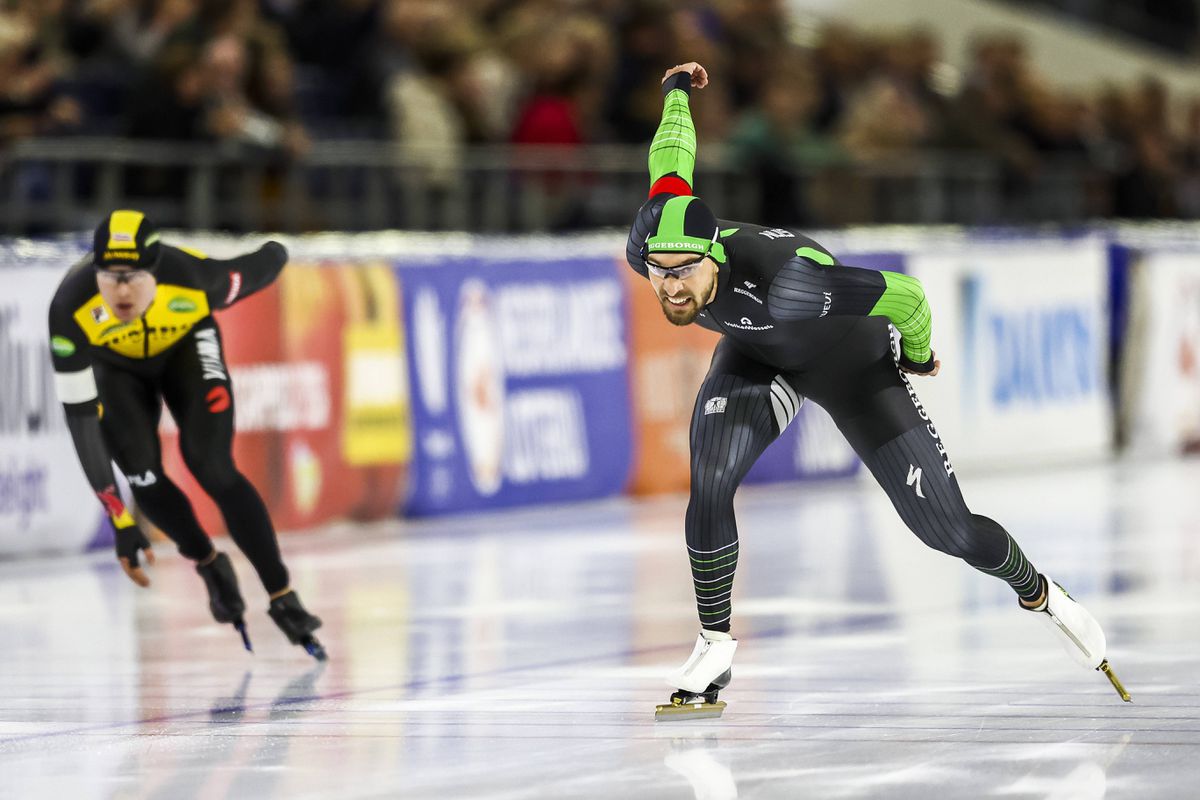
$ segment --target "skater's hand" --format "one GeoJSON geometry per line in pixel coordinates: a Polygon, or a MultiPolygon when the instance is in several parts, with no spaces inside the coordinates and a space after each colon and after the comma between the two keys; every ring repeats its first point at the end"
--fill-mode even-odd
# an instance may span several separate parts
{"type": "Polygon", "coordinates": [[[155,556],[150,541],[135,523],[125,527],[116,529],[115,547],[119,562],[127,576],[135,583],[144,588],[150,586],[150,580],[139,564],[139,551],[144,549],[147,563],[151,565],[155,564],[155,556]]]}
{"type": "Polygon", "coordinates": [[[930,360],[922,364],[918,364],[912,361],[903,355],[899,358],[898,365],[901,370],[905,373],[918,376],[931,377],[936,376],[940,370],[940,360],[936,359],[936,355],[931,349],[930,360]]]}
{"type": "Polygon", "coordinates": [[[706,69],[696,62],[687,62],[687,63],[675,66],[666,71],[662,80],[663,83],[674,74],[687,72],[691,77],[691,88],[702,89],[707,85],[709,81],[706,69]]]}

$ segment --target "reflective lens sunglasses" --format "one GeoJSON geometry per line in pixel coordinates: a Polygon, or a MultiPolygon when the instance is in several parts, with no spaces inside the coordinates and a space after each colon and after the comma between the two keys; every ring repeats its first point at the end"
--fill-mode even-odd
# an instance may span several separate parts
{"type": "Polygon", "coordinates": [[[719,234],[719,228],[714,233],[713,237],[705,251],[697,258],[674,267],[667,268],[651,262],[647,256],[643,255],[643,261],[650,274],[662,279],[669,277],[674,277],[680,280],[685,280],[693,274],[710,254],[715,244],[719,234]]]}
{"type": "Polygon", "coordinates": [[[107,283],[119,285],[129,283],[139,283],[149,279],[152,275],[151,271],[141,269],[119,270],[121,271],[96,268],[96,272],[98,279],[107,283]]]}

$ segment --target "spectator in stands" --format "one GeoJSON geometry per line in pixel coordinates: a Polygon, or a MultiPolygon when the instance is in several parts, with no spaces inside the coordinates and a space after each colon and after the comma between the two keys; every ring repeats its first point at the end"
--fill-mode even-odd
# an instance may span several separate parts
{"type": "Polygon", "coordinates": [[[385,72],[379,69],[376,55],[379,49],[377,39],[385,4],[379,0],[295,0],[288,9],[277,4],[267,6],[269,12],[286,30],[291,52],[297,62],[304,67],[303,84],[311,100],[309,111],[330,126],[338,119],[354,120],[366,128],[368,120],[383,119],[382,95],[385,72]]]}
{"type": "Polygon", "coordinates": [[[92,29],[107,28],[111,45],[117,49],[117,55],[125,65],[136,66],[147,64],[159,53],[164,45],[181,27],[195,19],[199,6],[198,0],[111,0],[107,2],[82,4],[81,10],[92,23],[92,29]]]}
{"type": "MultiPolygon", "coordinates": [[[[721,18],[724,26],[718,51],[728,54],[726,69],[714,68],[712,74],[724,74],[728,71],[732,104],[735,109],[741,110],[751,106],[758,101],[763,80],[772,61],[789,49],[788,37],[790,13],[783,0],[733,0],[718,6],[722,11],[721,18]]],[[[711,60],[706,55],[698,60],[708,65],[711,60]]],[[[697,121],[698,130],[704,130],[704,122],[697,121]]]]}
{"type": "Polygon", "coordinates": [[[1185,116],[1183,134],[1180,142],[1179,159],[1180,177],[1178,195],[1178,208],[1183,217],[1193,219],[1200,218],[1200,98],[1192,98],[1188,104],[1185,116]]]}
{"type": "Polygon", "coordinates": [[[260,55],[258,82],[250,84],[247,45],[238,35],[226,34],[213,39],[206,47],[201,60],[206,104],[205,126],[207,134],[219,141],[232,142],[264,150],[279,152],[294,156],[302,154],[309,146],[302,127],[286,118],[287,106],[290,101],[290,63],[285,54],[267,51],[260,55]],[[257,96],[257,103],[251,99],[251,92],[257,96]]]}
{"type": "MultiPolygon", "coordinates": [[[[1111,88],[1095,99],[1067,92],[1034,74],[1021,39],[1004,33],[979,36],[961,78],[940,64],[940,43],[928,30],[870,33],[836,22],[817,31],[799,25],[786,0],[348,0],[0,0],[0,122],[0,140],[78,131],[84,118],[88,134],[219,143],[244,154],[271,159],[303,155],[309,147],[307,121],[327,137],[384,136],[419,149],[425,179],[446,187],[460,178],[464,147],[477,143],[579,146],[585,143],[644,143],[657,127],[661,104],[654,81],[666,62],[698,57],[728,79],[713,85],[696,124],[707,145],[731,143],[736,161],[762,180],[763,219],[825,217],[804,202],[821,185],[805,184],[793,167],[858,159],[905,159],[929,150],[967,150],[999,168],[1012,207],[1039,194],[1046,168],[1071,160],[1084,163],[1088,210],[1138,216],[1200,212],[1176,168],[1199,158],[1169,134],[1171,97],[1160,80],[1111,88]],[[803,78],[764,82],[780,58],[792,58],[803,40],[803,78]]],[[[842,206],[855,207],[851,175],[842,206]]],[[[705,147],[706,157],[720,158],[721,147],[705,147]]]]}
{"type": "Polygon", "coordinates": [[[866,82],[872,69],[871,44],[865,36],[842,24],[830,24],[822,30],[815,52],[815,64],[820,76],[821,98],[814,120],[817,130],[832,132],[839,126],[851,99],[866,82]]]}
{"type": "Polygon", "coordinates": [[[126,116],[129,122],[127,135],[139,139],[187,141],[205,138],[205,123],[206,76],[197,49],[187,42],[179,41],[166,47],[153,59],[150,68],[132,94],[126,116]]]}
{"type": "Polygon", "coordinates": [[[66,66],[47,49],[39,46],[35,29],[29,20],[15,14],[0,14],[0,142],[36,135],[50,135],[73,131],[82,122],[82,109],[76,101],[64,92],[61,81],[66,66]]]}
{"type": "Polygon", "coordinates": [[[466,141],[466,122],[454,99],[450,81],[476,43],[469,21],[455,15],[451,9],[421,0],[392,0],[385,14],[386,41],[405,57],[397,62],[399,69],[386,81],[384,101],[394,142],[417,154],[412,168],[419,168],[424,179],[443,188],[453,187],[460,179],[462,148],[466,141]]]}
{"type": "Polygon", "coordinates": [[[1011,197],[1025,190],[1038,174],[1040,163],[1036,149],[1027,132],[1028,128],[1024,119],[1028,77],[1023,48],[1019,41],[1006,36],[990,37],[978,39],[973,45],[973,60],[962,91],[950,106],[943,143],[948,147],[968,149],[999,160],[1006,194],[1011,197]]]}
{"type": "Polygon", "coordinates": [[[605,115],[612,135],[617,142],[639,144],[650,139],[658,125],[662,108],[661,93],[651,78],[661,75],[664,49],[673,53],[677,50],[670,15],[663,12],[667,4],[643,1],[630,3],[617,26],[615,69],[608,82],[609,91],[605,115]]]}
{"type": "Polygon", "coordinates": [[[760,100],[742,118],[731,139],[731,151],[741,169],[755,177],[760,190],[758,217],[764,225],[781,226],[809,225],[815,222],[805,196],[811,174],[846,160],[846,154],[835,138],[816,130],[813,121],[819,99],[819,87],[810,63],[802,56],[794,52],[777,61],[769,73],[790,75],[788,81],[768,81],[763,86],[760,100]]]}
{"type": "Polygon", "coordinates": [[[845,109],[839,126],[842,143],[849,153],[861,160],[903,157],[935,139],[941,126],[941,100],[928,85],[929,54],[920,34],[903,34],[883,41],[878,74],[853,95],[845,109]]]}

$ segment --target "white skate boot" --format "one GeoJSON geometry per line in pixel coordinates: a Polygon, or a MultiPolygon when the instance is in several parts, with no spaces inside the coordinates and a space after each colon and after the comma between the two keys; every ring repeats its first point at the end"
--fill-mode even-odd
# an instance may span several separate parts
{"type": "Polygon", "coordinates": [[[1047,599],[1037,608],[1021,607],[1036,614],[1055,635],[1071,657],[1082,666],[1103,672],[1123,699],[1129,703],[1130,697],[1109,666],[1106,657],[1106,639],[1102,628],[1092,615],[1060,586],[1046,575],[1041,575],[1047,599]]]}
{"type": "Polygon", "coordinates": [[[727,633],[703,630],[699,635],[691,655],[683,665],[668,676],[667,681],[668,685],[678,690],[671,695],[671,703],[656,706],[656,720],[687,718],[692,719],[720,717],[726,706],[725,702],[716,700],[718,692],[730,682],[733,656],[738,642],[727,633]]]}

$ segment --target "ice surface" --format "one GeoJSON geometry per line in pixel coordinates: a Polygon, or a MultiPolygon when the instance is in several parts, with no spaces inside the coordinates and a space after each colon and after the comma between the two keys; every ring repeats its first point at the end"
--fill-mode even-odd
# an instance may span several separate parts
{"type": "Polygon", "coordinates": [[[243,652],[236,632],[209,619],[201,582],[186,563],[162,547],[148,592],[130,585],[108,555],[0,564],[0,797],[109,798],[880,798],[1183,798],[1200,796],[1200,462],[1187,460],[964,478],[971,508],[1005,523],[1033,560],[1085,603],[1106,627],[1112,664],[1134,697],[1123,704],[1101,674],[1079,669],[1039,625],[1019,611],[1009,588],[925,547],[900,524],[883,494],[872,484],[806,484],[744,490],[738,497],[742,546],[734,609],[739,648],[723,720],[656,724],[652,711],[669,693],[662,676],[689,654],[697,627],[681,533],[685,498],[609,502],[440,521],[340,528],[290,536],[283,543],[297,589],[326,625],[320,635],[332,657],[324,669],[284,640],[266,617],[266,598],[244,559],[234,556],[248,601],[256,655],[243,652]]]}

